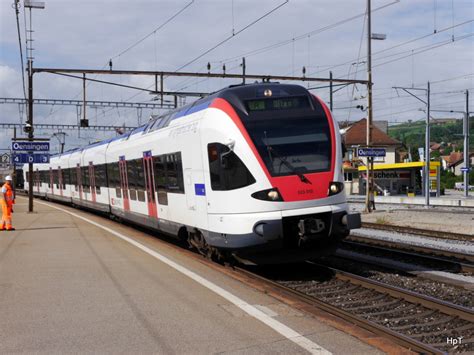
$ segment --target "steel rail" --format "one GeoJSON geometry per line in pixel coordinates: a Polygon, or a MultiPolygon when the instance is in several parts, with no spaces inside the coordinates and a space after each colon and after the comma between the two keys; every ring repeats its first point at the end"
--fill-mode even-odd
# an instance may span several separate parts
{"type": "Polygon", "coordinates": [[[358,316],[304,293],[283,285],[259,275],[239,267],[234,268],[240,273],[245,275],[250,278],[257,280],[264,285],[266,289],[270,288],[279,293],[315,308],[326,312],[358,326],[375,334],[383,336],[408,349],[421,353],[444,354],[444,352],[431,346],[414,339],[371,321],[358,316]]]}
{"type": "Polygon", "coordinates": [[[474,310],[432,297],[398,287],[389,285],[375,280],[370,279],[344,271],[323,265],[320,265],[328,268],[333,271],[338,279],[351,282],[351,283],[380,292],[388,294],[393,297],[403,299],[408,302],[418,304],[430,309],[439,311],[448,315],[453,315],[470,322],[474,323],[474,310]]]}
{"type": "Polygon", "coordinates": [[[474,241],[474,235],[464,234],[451,232],[439,231],[424,229],[402,226],[393,225],[376,223],[368,222],[363,222],[362,225],[363,228],[374,229],[394,232],[412,234],[436,238],[474,241]]]}
{"type": "MultiPolygon", "coordinates": [[[[394,249],[400,250],[404,252],[407,250],[414,251],[418,253],[422,253],[427,255],[434,255],[441,256],[447,258],[454,258],[458,260],[462,260],[474,264],[474,255],[455,252],[453,251],[433,248],[429,247],[391,241],[360,236],[350,235],[347,239],[347,241],[351,241],[358,242],[371,245],[380,246],[385,246],[394,249]]],[[[460,266],[465,267],[468,272],[472,272],[473,266],[468,264],[459,262],[460,266]]],[[[451,261],[448,259],[444,260],[445,261],[451,261]]],[[[422,257],[417,254],[416,256],[422,257]]]]}
{"type": "MultiPolygon", "coordinates": [[[[343,244],[359,246],[365,248],[369,248],[386,252],[395,253],[399,255],[404,255],[421,259],[422,260],[434,262],[441,262],[451,264],[453,268],[459,270],[459,272],[474,273],[474,264],[469,264],[448,258],[438,257],[440,256],[426,255],[432,252],[423,253],[419,254],[409,251],[398,248],[399,244],[395,243],[391,249],[387,244],[387,248],[381,243],[380,245],[373,243],[368,243],[360,241],[352,241],[351,239],[347,239],[342,241],[343,244]]],[[[355,240],[359,237],[354,237],[355,240]]]]}

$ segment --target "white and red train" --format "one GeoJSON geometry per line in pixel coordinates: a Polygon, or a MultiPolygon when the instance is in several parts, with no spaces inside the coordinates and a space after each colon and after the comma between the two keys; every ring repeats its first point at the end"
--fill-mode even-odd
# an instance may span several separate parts
{"type": "MultiPolygon", "coordinates": [[[[337,125],[326,105],[301,86],[264,83],[230,87],[157,118],[127,134],[51,157],[49,164],[34,165],[34,195],[108,213],[128,221],[186,240],[201,252],[210,256],[227,257],[231,254],[238,259],[252,262],[279,262],[289,258],[327,253],[354,228],[360,228],[360,214],[349,214],[343,187],[342,164],[342,144],[337,125]]],[[[27,171],[25,166],[25,190],[29,189],[27,171]]]]}

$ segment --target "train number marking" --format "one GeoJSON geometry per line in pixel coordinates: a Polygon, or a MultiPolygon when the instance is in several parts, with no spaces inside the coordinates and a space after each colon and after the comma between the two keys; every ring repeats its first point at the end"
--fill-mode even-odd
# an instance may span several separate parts
{"type": "Polygon", "coordinates": [[[303,190],[298,190],[297,192],[299,195],[310,194],[314,193],[314,190],[312,189],[301,189],[303,190]]]}

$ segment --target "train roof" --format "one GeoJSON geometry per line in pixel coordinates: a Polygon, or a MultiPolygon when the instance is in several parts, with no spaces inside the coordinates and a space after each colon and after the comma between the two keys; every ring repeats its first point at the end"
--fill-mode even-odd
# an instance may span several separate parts
{"type": "Polygon", "coordinates": [[[178,118],[192,114],[208,108],[214,99],[218,98],[222,98],[226,100],[236,107],[243,109],[243,100],[261,97],[265,97],[265,91],[270,89],[273,97],[286,96],[295,96],[308,95],[308,90],[299,85],[266,82],[264,83],[257,83],[232,85],[215,92],[206,97],[197,100],[191,103],[167,112],[138,127],[133,130],[122,135],[101,141],[79,148],[67,151],[63,155],[70,154],[78,150],[85,150],[119,140],[128,139],[133,136],[150,132],[166,127],[173,121],[178,118]]]}

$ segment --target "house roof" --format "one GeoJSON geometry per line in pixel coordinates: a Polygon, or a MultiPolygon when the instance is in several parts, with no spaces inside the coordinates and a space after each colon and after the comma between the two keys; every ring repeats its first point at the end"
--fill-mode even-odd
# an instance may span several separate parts
{"type": "MultiPolygon", "coordinates": [[[[347,130],[344,136],[345,138],[345,144],[349,146],[352,145],[366,145],[366,137],[367,121],[365,118],[355,123],[350,127],[347,130]]],[[[402,146],[401,142],[398,141],[392,138],[379,129],[374,125],[372,128],[372,146],[402,146]]]]}
{"type": "MultiPolygon", "coordinates": [[[[441,158],[447,162],[448,167],[456,166],[464,161],[464,154],[461,152],[451,152],[449,156],[442,156],[441,158]]],[[[474,153],[472,151],[469,155],[470,159],[473,155],[474,157],[474,153]]]]}

